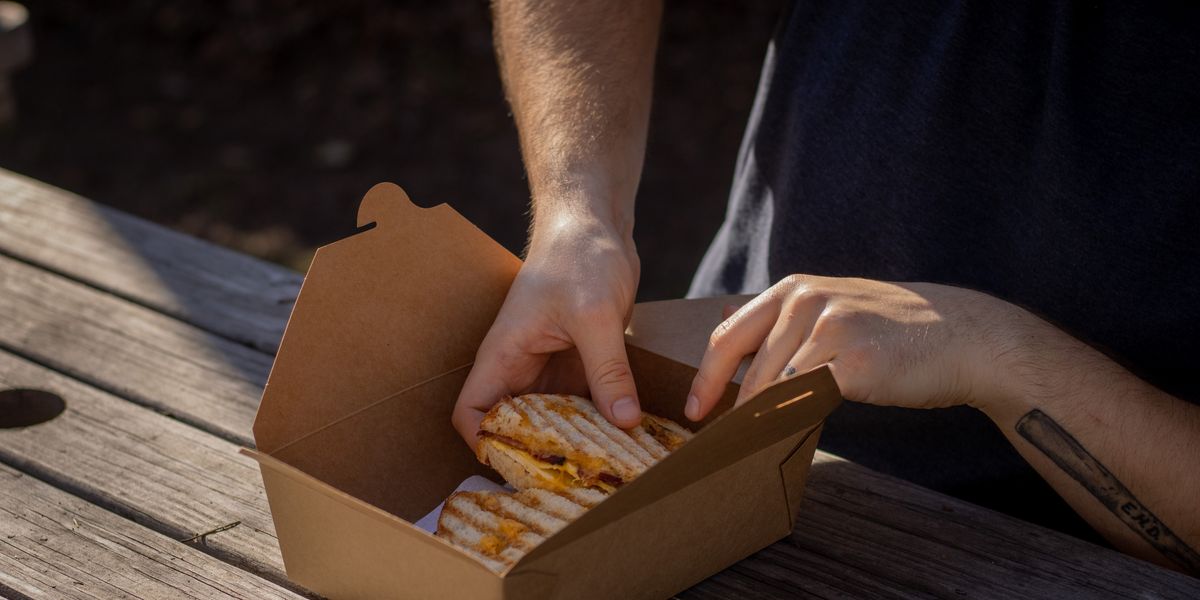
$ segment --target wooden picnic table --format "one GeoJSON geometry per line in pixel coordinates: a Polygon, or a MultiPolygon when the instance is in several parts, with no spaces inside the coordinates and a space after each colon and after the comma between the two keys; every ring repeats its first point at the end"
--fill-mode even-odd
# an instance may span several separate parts
{"type": "MultiPolygon", "coordinates": [[[[252,444],[251,425],[272,358],[302,278],[301,274],[163,228],[17,174],[0,170],[0,390],[37,389],[65,400],[64,412],[42,424],[0,429],[0,597],[13,598],[294,598],[310,594],[287,580],[256,463],[236,451],[252,444]]],[[[872,471],[818,451],[794,534],[679,595],[683,598],[984,597],[1077,597],[1200,598],[1199,580],[872,471]]],[[[0,426],[17,422],[22,415],[0,399],[0,426]]]]}

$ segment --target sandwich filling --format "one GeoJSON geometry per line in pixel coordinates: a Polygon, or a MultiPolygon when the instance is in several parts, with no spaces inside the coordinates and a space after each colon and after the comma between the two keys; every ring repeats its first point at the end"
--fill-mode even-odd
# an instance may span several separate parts
{"type": "Polygon", "coordinates": [[[438,522],[437,534],[496,572],[504,572],[537,545],[683,445],[693,433],[666,419],[645,413],[640,426],[623,431],[603,418],[588,399],[570,395],[531,394],[500,399],[482,419],[476,449],[478,460],[493,467],[518,492],[455,492],[445,503],[438,522]]]}
{"type": "Polygon", "coordinates": [[[518,441],[504,436],[485,431],[480,431],[481,444],[489,444],[520,464],[529,471],[539,474],[558,491],[575,487],[594,488],[611,494],[624,482],[622,478],[614,474],[602,471],[597,468],[603,461],[575,456],[570,459],[563,454],[548,452],[533,452],[518,441]]]}
{"type": "Polygon", "coordinates": [[[569,488],[585,488],[610,493],[632,480],[686,442],[692,434],[672,421],[644,413],[641,425],[628,430],[622,430],[606,420],[589,400],[575,396],[540,394],[530,394],[498,401],[481,421],[477,451],[480,461],[492,466],[517,488],[542,487],[559,491],[569,488]]]}

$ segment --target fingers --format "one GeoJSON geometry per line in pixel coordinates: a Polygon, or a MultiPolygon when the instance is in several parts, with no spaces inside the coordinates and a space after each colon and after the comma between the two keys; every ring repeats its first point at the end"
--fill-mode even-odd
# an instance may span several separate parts
{"type": "Polygon", "coordinates": [[[475,361],[456,402],[452,416],[452,423],[467,443],[474,449],[476,444],[479,425],[487,409],[503,396],[511,393],[511,389],[504,380],[504,376],[495,352],[490,350],[486,340],[476,355],[475,361]]]}
{"type": "Polygon", "coordinates": [[[515,341],[494,328],[485,339],[476,355],[475,360],[457,400],[451,419],[457,431],[473,449],[476,444],[479,425],[486,411],[504,396],[518,393],[527,387],[548,360],[547,356],[520,352],[515,341]]]}
{"type": "Polygon", "coordinates": [[[824,302],[786,302],[778,320],[774,325],[756,355],[742,382],[736,403],[737,406],[764,387],[781,378],[785,368],[796,352],[808,338],[826,306],[824,302]]]}
{"type": "MultiPolygon", "coordinates": [[[[810,337],[800,347],[781,369],[781,373],[797,374],[806,372],[824,364],[829,364],[833,370],[832,364],[837,358],[837,351],[834,344],[828,338],[810,337]]],[[[838,381],[840,387],[842,382],[838,381]]]]}
{"type": "Polygon", "coordinates": [[[452,423],[460,435],[474,451],[478,442],[478,434],[485,411],[469,406],[460,403],[456,403],[452,415],[452,423]]]}
{"type": "Polygon", "coordinates": [[[685,416],[694,421],[702,420],[721,398],[728,383],[735,373],[743,358],[758,348],[774,323],[778,314],[778,302],[773,296],[764,294],[754,299],[720,324],[713,333],[699,369],[694,379],[685,408],[685,416]]]}
{"type": "Polygon", "coordinates": [[[754,299],[759,294],[740,294],[738,295],[725,296],[726,304],[724,304],[722,314],[722,320],[727,319],[738,311],[742,307],[754,299]]]}
{"type": "Polygon", "coordinates": [[[623,324],[617,316],[610,319],[584,322],[580,329],[571,333],[581,357],[592,399],[598,410],[613,424],[626,429],[640,425],[642,415],[631,370],[629,365],[626,351],[623,324]]]}

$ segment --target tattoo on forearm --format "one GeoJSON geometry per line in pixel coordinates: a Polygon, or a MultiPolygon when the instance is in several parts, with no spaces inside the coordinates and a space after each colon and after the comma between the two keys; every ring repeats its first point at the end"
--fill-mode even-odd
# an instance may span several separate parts
{"type": "Polygon", "coordinates": [[[1159,552],[1190,572],[1200,573],[1200,555],[1167,527],[1143,504],[1102,464],[1097,460],[1073,437],[1057,423],[1039,410],[1033,410],[1020,419],[1016,425],[1016,431],[1086,489],[1117,517],[1159,552]]]}

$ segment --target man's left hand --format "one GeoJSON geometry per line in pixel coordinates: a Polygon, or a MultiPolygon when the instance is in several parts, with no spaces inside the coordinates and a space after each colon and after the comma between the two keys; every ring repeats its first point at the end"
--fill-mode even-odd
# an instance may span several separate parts
{"type": "Polygon", "coordinates": [[[741,384],[739,404],[767,384],[827,363],[846,399],[867,403],[922,408],[944,407],[967,403],[979,406],[1000,392],[992,386],[1013,325],[1031,314],[986,294],[955,287],[924,283],[891,283],[861,279],[792,275],[760,294],[719,325],[713,333],[688,398],[685,414],[692,420],[700,420],[714,407],[745,356],[756,354],[741,384]]]}

